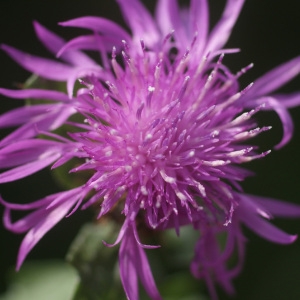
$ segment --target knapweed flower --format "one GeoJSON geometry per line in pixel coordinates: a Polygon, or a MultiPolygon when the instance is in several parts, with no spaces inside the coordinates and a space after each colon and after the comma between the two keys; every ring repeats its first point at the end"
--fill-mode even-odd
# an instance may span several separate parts
{"type": "Polygon", "coordinates": [[[1,48],[23,67],[43,78],[67,83],[67,94],[58,91],[37,89],[14,90],[0,89],[1,94],[14,98],[38,99],[38,103],[13,110],[0,117],[0,127],[17,126],[15,130],[0,142],[0,166],[6,170],[0,176],[0,183],[18,180],[49,166],[56,168],[75,158],[83,161],[69,172],[89,171],[90,178],[82,185],[70,190],[51,195],[30,204],[12,204],[0,199],[5,208],[4,225],[14,232],[26,234],[19,251],[17,266],[18,270],[28,253],[49,230],[63,218],[82,208],[99,206],[98,218],[116,211],[125,218],[116,241],[111,246],[120,243],[119,260],[121,280],[128,299],[138,299],[138,279],[152,299],[161,299],[152,274],[144,249],[158,247],[143,244],[139,236],[139,227],[157,232],[173,228],[179,235],[181,226],[190,226],[200,233],[196,246],[190,272],[196,277],[204,279],[213,298],[217,299],[214,284],[218,283],[229,293],[233,293],[232,280],[240,271],[244,257],[245,240],[240,226],[244,225],[270,241],[285,244],[293,242],[297,236],[290,236],[268,222],[271,217],[300,217],[300,207],[276,200],[244,194],[240,183],[252,173],[240,165],[264,157],[271,151],[261,152],[250,143],[252,138],[272,128],[268,126],[258,127],[254,115],[260,111],[273,110],[279,115],[283,126],[283,137],[277,148],[286,144],[292,136],[293,124],[287,109],[300,104],[300,94],[278,95],[273,93],[299,73],[300,61],[298,57],[276,68],[245,87],[239,87],[239,77],[253,66],[249,65],[236,74],[223,64],[223,55],[231,55],[240,50],[224,48],[244,2],[243,0],[227,0],[222,17],[210,32],[208,5],[206,0],[191,0],[189,8],[180,8],[175,0],[158,0],[154,18],[138,0],[117,0],[130,30],[130,34],[112,21],[99,17],[83,17],[65,22],[60,25],[89,29],[91,34],[80,36],[67,42],[38,24],[34,24],[38,38],[59,60],[51,60],[29,55],[4,44],[1,48]],[[34,210],[18,221],[11,222],[11,210],[34,210]],[[101,60],[100,64],[83,53],[85,49],[99,52],[101,60]],[[239,259],[236,266],[229,268],[226,261],[237,251],[239,259]],[[227,235],[225,248],[220,246],[218,237],[222,232],[227,235]],[[71,133],[63,134],[66,123],[73,128],[71,133]],[[79,89],[74,87],[76,80],[82,85],[79,89]],[[75,114],[80,121],[69,120],[75,114]]]}

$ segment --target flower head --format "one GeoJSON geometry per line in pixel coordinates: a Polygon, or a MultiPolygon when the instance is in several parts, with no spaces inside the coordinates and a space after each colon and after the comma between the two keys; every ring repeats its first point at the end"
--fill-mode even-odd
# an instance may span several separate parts
{"type": "Polygon", "coordinates": [[[192,226],[200,233],[191,267],[193,275],[206,281],[212,296],[216,298],[214,281],[218,283],[229,293],[233,292],[231,280],[240,271],[244,255],[245,240],[241,230],[242,223],[265,238],[278,243],[292,243],[296,238],[282,232],[266,221],[273,216],[300,216],[299,207],[274,200],[244,194],[239,183],[252,173],[240,165],[266,156],[271,151],[259,152],[258,147],[250,144],[253,137],[272,128],[268,126],[258,127],[254,115],[260,111],[275,110],[283,123],[283,138],[276,147],[280,148],[290,140],[293,126],[287,108],[300,104],[299,94],[282,96],[270,95],[299,73],[300,58],[296,58],[278,67],[260,78],[253,84],[241,88],[238,81],[240,76],[253,66],[248,66],[235,74],[223,63],[224,55],[233,55],[238,49],[223,49],[244,2],[240,0],[228,0],[221,19],[209,33],[208,26],[208,5],[206,1],[192,0],[188,10],[179,8],[177,1],[159,0],[154,19],[138,0],[117,0],[133,35],[111,21],[98,17],[83,17],[65,22],[60,25],[90,29],[92,34],[78,37],[66,43],[62,39],[35,22],[37,36],[49,50],[59,56],[60,62],[27,55],[9,46],[1,46],[9,55],[25,68],[44,78],[67,82],[68,95],[57,91],[30,89],[14,91],[0,88],[0,93],[15,98],[45,99],[47,102],[17,109],[0,116],[0,126],[20,126],[0,142],[0,155],[1,167],[10,169],[0,174],[0,183],[17,180],[34,173],[49,165],[55,168],[74,158],[82,159],[82,163],[69,172],[91,171],[91,176],[84,184],[73,189],[48,196],[32,204],[20,205],[1,201],[6,207],[4,221],[6,227],[15,232],[27,232],[20,248],[17,266],[19,268],[29,252],[49,229],[63,218],[79,209],[100,203],[99,218],[117,209],[125,218],[118,237],[114,244],[121,243],[119,259],[121,279],[128,299],[138,299],[138,278],[152,299],[161,299],[155,284],[144,249],[157,247],[142,244],[136,224],[137,220],[150,230],[174,228],[179,235],[181,226],[192,226]],[[35,210],[19,221],[11,223],[10,210],[35,210]],[[232,269],[228,269],[226,262],[236,248],[239,255],[239,263],[232,269]],[[101,66],[84,54],[81,50],[97,50],[101,57],[101,66]],[[228,235],[225,249],[221,249],[217,237],[222,231],[228,235]],[[55,130],[64,130],[64,123],[73,126],[72,133],[59,135],[55,130]],[[82,123],[68,120],[74,114],[81,116],[82,123]],[[79,89],[73,89],[76,80],[82,85],[79,89]]]}

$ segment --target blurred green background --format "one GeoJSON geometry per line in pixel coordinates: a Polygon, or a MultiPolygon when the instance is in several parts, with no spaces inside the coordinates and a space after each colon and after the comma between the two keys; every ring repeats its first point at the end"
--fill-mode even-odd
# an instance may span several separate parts
{"type": "MultiPolygon", "coordinates": [[[[241,48],[241,53],[225,57],[224,61],[234,72],[254,61],[255,67],[240,80],[242,88],[268,70],[300,54],[300,2],[293,0],[247,0],[227,46],[241,48]]],[[[77,29],[59,28],[57,22],[85,15],[100,15],[124,24],[116,3],[111,0],[87,0],[83,1],[57,0],[48,1],[32,0],[0,0],[0,43],[8,44],[33,54],[50,57],[47,51],[40,45],[33,32],[32,20],[37,20],[47,27],[67,38],[76,37],[77,29]]],[[[234,282],[237,291],[236,300],[246,300],[250,299],[261,300],[300,300],[300,240],[290,246],[274,245],[257,237],[247,230],[248,243],[246,263],[242,273],[234,282]]],[[[280,151],[274,151],[264,159],[252,163],[247,166],[257,172],[257,176],[248,179],[243,185],[246,192],[288,200],[300,204],[300,176],[299,172],[300,162],[299,148],[300,142],[300,108],[292,110],[295,127],[294,139],[280,151]]],[[[83,223],[91,218],[92,213],[79,211],[70,218],[63,221],[44,237],[29,255],[28,260],[63,258],[71,242],[83,223]]],[[[34,176],[12,183],[0,186],[0,193],[7,201],[23,203],[30,202],[50,193],[61,190],[59,186],[55,183],[49,171],[45,170],[34,176]]],[[[8,232],[0,225],[0,294],[6,290],[6,271],[14,265],[22,237],[8,232]]],[[[4,53],[0,52],[0,87],[13,88],[27,79],[29,74],[7,57],[4,53]]],[[[265,125],[272,125],[274,129],[257,139],[262,151],[269,149],[280,140],[282,132],[279,121],[275,114],[260,114],[260,122],[265,125]]],[[[300,233],[300,219],[298,220],[277,220],[274,222],[290,233],[300,233]]],[[[211,4],[212,24],[218,19],[225,1],[213,0],[211,4]]],[[[20,104],[22,102],[1,97],[0,111],[4,112],[20,104]]],[[[282,89],[283,93],[300,90],[300,77],[282,89]]],[[[153,9],[155,1],[144,1],[149,8],[153,9]]],[[[231,299],[220,291],[220,299],[231,299]]],[[[3,129],[0,133],[2,138],[6,133],[3,129]]],[[[3,210],[1,206],[0,210],[1,216],[3,210]]],[[[180,1],[185,4],[189,1],[180,1]]]]}

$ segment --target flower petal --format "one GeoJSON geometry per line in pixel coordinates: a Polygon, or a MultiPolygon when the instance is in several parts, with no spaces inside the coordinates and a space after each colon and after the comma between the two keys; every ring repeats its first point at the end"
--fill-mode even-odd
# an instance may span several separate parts
{"type": "MultiPolygon", "coordinates": [[[[68,106],[64,107],[63,105],[56,105],[56,107],[53,106],[52,111],[47,111],[43,114],[41,114],[35,118],[33,114],[28,116],[34,118],[30,119],[22,126],[17,129],[3,139],[2,139],[0,143],[0,147],[4,146],[15,141],[21,140],[33,137],[39,134],[40,131],[48,131],[54,130],[63,124],[66,120],[70,116],[76,112],[74,108],[68,106]]],[[[11,115],[18,115],[24,119],[22,120],[26,120],[26,109],[24,108],[22,109],[17,109],[11,112],[11,115]]],[[[27,110],[33,112],[36,110],[33,108],[27,110]]],[[[1,117],[5,118],[10,112],[9,112],[1,117]]],[[[11,125],[16,124],[12,120],[11,125]]]]}
{"type": "Polygon", "coordinates": [[[138,257],[137,265],[139,277],[144,287],[151,299],[158,300],[162,299],[157,289],[153,276],[149,263],[144,250],[143,247],[142,247],[137,244],[135,244],[136,250],[138,257]]]}
{"type": "Polygon", "coordinates": [[[32,228],[26,235],[21,244],[19,251],[17,263],[17,270],[19,270],[23,262],[28,254],[32,249],[46,233],[58,223],[61,219],[67,215],[69,211],[76,202],[78,198],[83,193],[78,193],[78,188],[65,192],[65,196],[63,201],[57,206],[49,211],[43,209],[43,214],[39,215],[39,218],[36,219],[36,224],[32,228]],[[76,193],[73,192],[76,191],[76,193]]]}
{"type": "MultiPolygon", "coordinates": [[[[75,84],[78,79],[83,77],[83,78],[87,76],[99,78],[103,78],[106,74],[103,73],[101,67],[99,66],[91,67],[87,67],[83,66],[85,67],[78,67],[73,69],[70,73],[67,80],[67,92],[70,99],[72,98],[73,93],[75,84]]],[[[108,76],[105,78],[108,79],[108,76]]]]}
{"type": "Polygon", "coordinates": [[[112,51],[113,47],[119,47],[123,45],[121,40],[112,36],[100,36],[100,35],[96,37],[95,35],[83,35],[85,36],[80,36],[70,40],[61,48],[57,55],[60,57],[60,55],[66,51],[73,50],[94,50],[103,51],[103,49],[108,52],[112,51]],[[99,42],[101,44],[101,48],[99,44],[99,42]]]}
{"type": "MultiPolygon", "coordinates": [[[[228,253],[228,257],[221,257],[225,255],[221,251],[219,243],[218,236],[219,230],[210,225],[202,229],[201,236],[196,244],[194,257],[190,267],[193,274],[196,278],[200,279],[204,279],[208,288],[210,295],[212,299],[216,300],[218,299],[215,284],[216,283],[220,284],[226,291],[227,293],[232,294],[234,293],[234,289],[231,282],[232,278],[231,274],[231,270],[228,270],[227,263],[227,259],[231,258],[232,252],[228,253]]],[[[233,228],[229,225],[226,229],[233,238],[235,233],[233,228]],[[233,232],[229,231],[233,230],[233,232]]],[[[234,244],[236,239],[231,239],[232,246],[232,248],[234,244]]],[[[242,261],[238,261],[238,265],[240,265],[242,261]]]]}
{"type": "Polygon", "coordinates": [[[244,213],[242,218],[242,222],[249,228],[255,232],[258,235],[272,242],[282,244],[288,244],[292,243],[296,240],[297,236],[298,235],[290,235],[277,228],[277,227],[273,225],[259,216],[253,213],[244,213]]]}
{"type": "Polygon", "coordinates": [[[131,238],[130,232],[126,233],[121,245],[119,252],[120,275],[123,287],[125,291],[127,299],[133,299],[131,300],[139,299],[138,292],[138,281],[136,265],[135,261],[137,257],[136,248],[134,244],[135,240],[131,238]]]}
{"type": "Polygon", "coordinates": [[[280,142],[275,147],[275,149],[278,149],[282,147],[288,143],[291,139],[293,134],[294,128],[293,122],[292,118],[290,114],[283,104],[273,97],[265,97],[261,99],[260,98],[261,102],[266,102],[272,110],[274,110],[278,115],[281,121],[283,129],[283,136],[280,142]]]}
{"type": "Polygon", "coordinates": [[[227,0],[227,2],[221,18],[215,26],[210,34],[204,53],[205,55],[212,52],[216,51],[220,49],[224,46],[228,39],[239,15],[245,0],[227,0]]]}
{"type": "Polygon", "coordinates": [[[287,203],[287,202],[276,199],[270,198],[251,195],[251,200],[256,202],[258,203],[267,209],[272,214],[277,217],[300,218],[300,206],[296,204],[292,203],[287,203]]]}
{"type": "Polygon", "coordinates": [[[37,210],[31,213],[25,217],[13,223],[11,220],[10,211],[10,209],[6,208],[5,209],[3,219],[4,224],[5,228],[13,232],[18,234],[26,232],[33,227],[36,223],[37,219],[41,219],[45,217],[45,212],[42,208],[42,210],[37,210]]]}
{"type": "Polygon", "coordinates": [[[4,201],[0,195],[0,203],[5,206],[5,208],[9,209],[10,210],[22,210],[20,211],[29,210],[38,209],[43,206],[44,207],[48,206],[48,204],[52,202],[56,197],[57,199],[57,195],[61,194],[62,193],[59,193],[55,194],[49,195],[41,199],[30,203],[20,204],[12,203],[4,201]]]}
{"type": "Polygon", "coordinates": [[[156,18],[160,28],[163,36],[167,36],[171,31],[174,31],[173,35],[175,36],[176,41],[176,45],[184,51],[189,43],[187,34],[184,30],[186,25],[184,27],[181,20],[179,7],[177,1],[169,0],[160,0],[156,8],[156,18]]]}
{"type": "Polygon", "coordinates": [[[126,235],[127,230],[130,224],[130,219],[131,218],[127,217],[124,222],[119,232],[118,237],[117,237],[115,242],[113,244],[109,244],[104,241],[103,240],[104,245],[106,245],[108,247],[112,247],[116,245],[121,242],[122,238],[123,240],[124,235],[126,235]]]}
{"type": "Polygon", "coordinates": [[[121,27],[115,23],[109,20],[100,17],[86,16],[59,23],[61,26],[76,27],[88,29],[93,31],[98,32],[105,36],[114,36],[114,38],[121,40],[119,41],[126,40],[128,41],[132,39],[131,38],[129,34],[121,27]]]}
{"type": "Polygon", "coordinates": [[[53,80],[62,81],[67,80],[73,68],[67,65],[53,60],[42,58],[32,55],[26,53],[7,45],[1,45],[1,48],[13,59],[24,68],[29,71],[45,78],[53,80]]]}
{"type": "Polygon", "coordinates": [[[153,48],[153,47],[158,41],[160,36],[156,25],[151,15],[141,2],[136,0],[117,0],[118,3],[123,13],[123,17],[129,26],[133,34],[133,38],[125,39],[127,42],[133,39],[135,42],[139,43],[141,39],[144,40],[145,44],[149,47],[153,48]]]}
{"type": "Polygon", "coordinates": [[[36,89],[11,90],[9,89],[0,88],[0,94],[1,94],[5,96],[17,99],[28,99],[26,98],[35,99],[39,99],[37,100],[44,99],[58,101],[64,101],[68,102],[69,100],[68,96],[64,93],[57,91],[50,90],[36,89]]]}
{"type": "MultiPolygon", "coordinates": [[[[284,232],[276,227],[268,221],[261,217],[261,214],[255,209],[255,205],[249,206],[250,201],[256,203],[259,198],[255,197],[257,196],[252,197],[251,195],[242,195],[240,198],[240,204],[237,209],[236,213],[241,222],[243,223],[257,234],[262,237],[270,241],[281,244],[288,244],[292,243],[296,240],[297,236],[295,235],[290,235],[284,232]]],[[[269,204],[269,209],[271,213],[274,212],[269,204]]]]}
{"type": "Polygon", "coordinates": [[[300,93],[298,92],[294,93],[293,93],[286,95],[279,94],[273,95],[273,98],[277,99],[284,107],[288,108],[292,108],[300,105],[300,93]]]}
{"type": "Polygon", "coordinates": [[[272,92],[278,89],[288,82],[300,73],[300,57],[297,57],[283,64],[268,72],[256,80],[254,84],[244,97],[249,98],[262,96],[272,92]]]}
{"type": "Polygon", "coordinates": [[[191,33],[197,32],[197,52],[201,52],[201,51],[206,44],[209,27],[209,15],[208,4],[207,0],[192,0],[190,6],[190,29],[191,33]]]}
{"type": "MultiPolygon", "coordinates": [[[[143,248],[136,242],[132,227],[129,227],[122,241],[119,254],[120,272],[121,278],[123,285],[127,298],[133,300],[138,299],[138,278],[137,276],[138,274],[140,279],[151,299],[158,300],[162,299],[157,289],[149,264],[148,260],[146,256],[143,248]]],[[[131,226],[136,226],[132,224],[131,226]]]]}
{"type": "Polygon", "coordinates": [[[52,163],[56,160],[61,156],[61,152],[55,152],[52,150],[42,153],[44,154],[42,155],[46,157],[40,157],[38,160],[24,164],[20,166],[9,170],[0,174],[0,183],[4,183],[14,181],[25,177],[37,172],[38,171],[44,168],[52,163]]]}
{"type": "MultiPolygon", "coordinates": [[[[39,39],[46,47],[49,51],[50,50],[55,56],[57,53],[65,43],[64,39],[63,39],[49,30],[47,29],[39,23],[35,21],[34,24],[34,28],[37,35],[39,39]]],[[[93,66],[97,64],[85,54],[78,51],[69,51],[61,55],[60,58],[65,61],[76,66],[93,66]]]]}
{"type": "Polygon", "coordinates": [[[37,105],[20,107],[12,110],[0,116],[0,128],[4,128],[9,127],[21,125],[25,123],[27,123],[35,119],[38,121],[42,115],[47,115],[47,113],[56,108],[56,105],[46,104],[44,105],[37,105]]]}
{"type": "Polygon", "coordinates": [[[12,167],[34,161],[40,159],[38,158],[51,149],[54,151],[58,151],[62,147],[61,144],[53,141],[32,139],[33,140],[24,140],[13,143],[4,148],[0,149],[0,168],[7,168],[12,167]]]}

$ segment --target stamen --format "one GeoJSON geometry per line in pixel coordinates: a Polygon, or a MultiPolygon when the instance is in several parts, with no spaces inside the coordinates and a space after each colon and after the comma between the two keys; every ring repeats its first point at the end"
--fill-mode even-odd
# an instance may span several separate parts
{"type": "Polygon", "coordinates": [[[146,102],[147,108],[150,108],[151,106],[151,102],[153,94],[155,90],[155,88],[151,86],[148,86],[148,93],[146,98],[146,102]]]}
{"type": "Polygon", "coordinates": [[[253,68],[254,64],[252,63],[250,64],[244,68],[241,69],[236,75],[236,79],[237,79],[242,75],[244,74],[252,68],[253,68]]]}
{"type": "Polygon", "coordinates": [[[140,104],[142,105],[137,109],[136,116],[136,117],[139,121],[141,119],[141,115],[144,107],[144,103],[140,104]]]}
{"type": "Polygon", "coordinates": [[[184,94],[186,91],[188,83],[190,79],[190,76],[186,76],[184,80],[184,82],[182,87],[178,95],[178,99],[179,101],[183,98],[184,94]]]}

